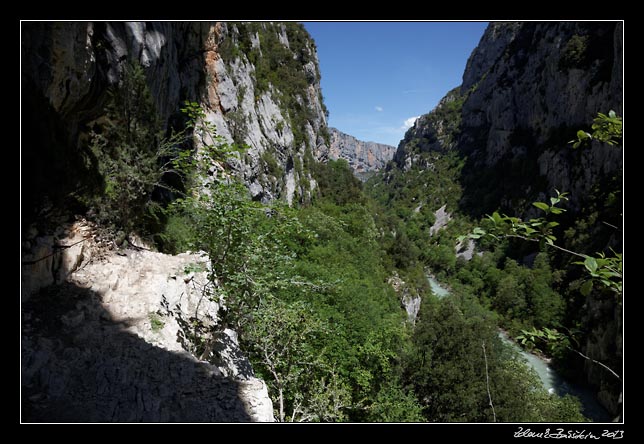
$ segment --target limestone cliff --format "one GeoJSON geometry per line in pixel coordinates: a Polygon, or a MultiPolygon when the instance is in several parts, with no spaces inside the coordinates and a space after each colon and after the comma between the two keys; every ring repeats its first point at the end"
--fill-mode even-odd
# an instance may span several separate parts
{"type": "Polygon", "coordinates": [[[216,124],[219,133],[227,139],[250,146],[243,161],[234,165],[248,185],[253,197],[264,202],[283,196],[289,204],[296,200],[309,200],[316,185],[309,168],[313,160],[313,153],[327,150],[326,113],[321,94],[319,67],[315,44],[301,25],[294,23],[219,23],[213,27],[212,45],[205,48],[207,94],[204,98],[208,108],[208,118],[216,124]]]}
{"type": "Polygon", "coordinates": [[[309,199],[315,184],[308,170],[314,151],[326,151],[326,116],[320,90],[318,61],[314,44],[302,26],[295,23],[119,22],[24,22],[21,26],[22,82],[23,170],[31,179],[24,184],[24,199],[34,203],[26,207],[24,216],[35,218],[34,212],[52,200],[56,205],[85,186],[86,176],[91,174],[91,158],[85,156],[90,125],[102,116],[110,87],[118,83],[126,61],[137,61],[143,66],[158,115],[166,127],[176,126],[182,117],[179,110],[184,100],[196,101],[206,110],[208,118],[227,141],[248,145],[249,149],[241,162],[233,162],[232,166],[247,184],[253,197],[264,202],[281,197],[288,201],[309,199]],[[55,180],[58,186],[54,189],[49,185],[55,180]]]}
{"type": "MultiPolygon", "coordinates": [[[[611,109],[621,116],[623,92],[623,28],[619,22],[585,22],[515,23],[504,22],[490,24],[468,61],[461,86],[449,92],[433,111],[421,117],[405,136],[394,157],[395,163],[392,167],[404,172],[414,167],[433,171],[437,156],[449,153],[462,159],[463,165],[457,185],[463,187],[458,210],[475,217],[498,210],[524,217],[536,214],[530,203],[551,196],[554,188],[571,193],[566,214],[560,218],[563,227],[575,229],[586,240],[577,243],[558,232],[560,241],[571,242],[570,248],[590,254],[612,247],[619,252],[622,247],[621,228],[622,148],[595,143],[585,149],[573,150],[569,143],[578,129],[587,129],[598,112],[606,113],[611,109]]],[[[606,363],[619,372],[622,358],[622,304],[593,295],[575,308],[576,314],[589,333],[581,347],[588,355],[606,363]]],[[[621,412],[619,381],[588,361],[583,363],[588,381],[594,384],[605,407],[615,415],[621,412]]]]}
{"type": "MultiPolygon", "coordinates": [[[[340,158],[348,161],[351,168],[359,177],[365,173],[379,170],[384,167],[389,160],[391,160],[396,149],[392,146],[373,142],[365,142],[357,139],[334,128],[329,128],[330,138],[330,144],[328,148],[328,157],[335,160],[340,158]]],[[[319,154],[324,157],[324,152],[319,154]]]]}
{"type": "Polygon", "coordinates": [[[572,197],[571,208],[581,208],[584,204],[584,198],[599,181],[622,173],[622,150],[596,144],[586,150],[571,150],[568,142],[579,128],[586,128],[599,111],[606,113],[612,109],[622,115],[622,25],[614,22],[581,22],[533,23],[494,23],[489,26],[479,46],[472,54],[465,72],[462,93],[468,95],[462,106],[460,133],[457,148],[469,158],[463,173],[466,199],[464,205],[477,212],[489,212],[499,206],[514,210],[527,208],[535,198],[542,198],[554,188],[568,191],[572,197]],[[476,61],[487,57],[490,45],[498,58],[488,66],[476,61]],[[492,173],[500,180],[489,180],[492,173]]]}
{"type": "Polygon", "coordinates": [[[461,110],[463,103],[460,86],[447,93],[430,113],[420,116],[413,125],[406,133],[393,157],[396,164],[402,169],[406,171],[414,165],[426,168],[431,167],[423,153],[433,152],[444,153],[455,147],[461,120],[461,110]]]}
{"type": "Polygon", "coordinates": [[[568,191],[572,197],[571,206],[576,209],[582,207],[584,198],[599,181],[621,174],[622,149],[596,145],[587,150],[572,151],[567,143],[580,128],[587,128],[597,113],[612,109],[622,115],[622,26],[614,22],[593,22],[525,23],[501,22],[490,24],[468,61],[463,77],[463,84],[448,93],[433,111],[421,117],[405,136],[394,157],[399,167],[408,169],[411,164],[424,161],[419,153],[455,150],[468,158],[462,174],[464,189],[462,207],[477,215],[493,211],[500,207],[505,210],[524,211],[535,199],[541,199],[554,188],[568,191]]]}

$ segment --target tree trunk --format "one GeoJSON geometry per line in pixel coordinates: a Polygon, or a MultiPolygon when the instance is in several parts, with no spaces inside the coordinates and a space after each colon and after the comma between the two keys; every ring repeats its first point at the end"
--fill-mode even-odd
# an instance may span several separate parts
{"type": "Polygon", "coordinates": [[[279,400],[280,418],[280,422],[284,422],[285,417],[284,412],[283,393],[283,391],[280,387],[279,392],[279,400]]]}

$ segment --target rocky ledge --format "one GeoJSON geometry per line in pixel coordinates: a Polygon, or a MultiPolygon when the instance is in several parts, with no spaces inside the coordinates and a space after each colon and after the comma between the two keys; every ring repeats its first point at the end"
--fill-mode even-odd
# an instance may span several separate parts
{"type": "MultiPolygon", "coordinates": [[[[82,247],[53,250],[53,255],[35,264],[28,253],[23,256],[23,287],[32,293],[23,293],[22,332],[22,420],[26,422],[219,422],[274,421],[272,404],[265,383],[254,376],[250,363],[239,349],[235,332],[224,329],[197,359],[181,345],[190,332],[185,321],[199,319],[205,327],[215,325],[220,304],[206,297],[208,260],[199,254],[183,254],[172,256],[136,248],[98,252],[94,238],[76,222],[57,242],[67,245],[85,239],[82,247]],[[41,265],[49,260],[49,267],[41,265]]],[[[33,237],[29,244],[32,255],[52,250],[55,237],[33,237]]]]}

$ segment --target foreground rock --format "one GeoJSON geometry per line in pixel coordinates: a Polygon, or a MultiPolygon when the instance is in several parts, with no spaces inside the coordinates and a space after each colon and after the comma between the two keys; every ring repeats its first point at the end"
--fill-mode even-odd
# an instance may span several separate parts
{"type": "MultiPolygon", "coordinates": [[[[216,323],[219,304],[203,296],[207,286],[206,260],[198,254],[169,255],[137,249],[106,253],[102,258],[76,259],[82,266],[72,272],[60,283],[46,287],[32,295],[23,303],[22,334],[22,421],[30,422],[206,422],[273,421],[273,408],[264,382],[254,377],[250,364],[240,351],[233,331],[226,330],[201,353],[200,360],[184,349],[180,342],[192,332],[184,323],[198,318],[206,328],[216,323]]],[[[87,240],[84,252],[92,251],[87,240]]],[[[35,281],[44,282],[41,275],[35,281]]]]}

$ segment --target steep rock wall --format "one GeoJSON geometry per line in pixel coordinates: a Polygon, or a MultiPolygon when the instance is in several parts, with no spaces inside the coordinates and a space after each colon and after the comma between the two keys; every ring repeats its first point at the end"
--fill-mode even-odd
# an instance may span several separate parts
{"type": "Polygon", "coordinates": [[[26,22],[21,25],[23,154],[24,200],[34,204],[25,206],[23,216],[33,220],[37,211],[51,201],[57,206],[85,186],[86,177],[91,174],[91,156],[87,155],[89,126],[102,116],[109,88],[119,82],[124,63],[137,60],[143,67],[158,114],[164,124],[176,126],[181,120],[180,106],[184,100],[196,101],[204,107],[209,121],[214,122],[219,133],[226,141],[249,145],[249,149],[241,162],[233,162],[233,167],[247,184],[253,197],[265,201],[283,197],[288,201],[309,199],[315,184],[308,170],[315,150],[324,152],[326,144],[326,117],[319,84],[319,69],[314,44],[304,29],[295,23],[259,23],[249,24],[192,22],[26,22]],[[286,61],[288,78],[270,76],[274,64],[283,65],[286,61]]]}
{"type": "Polygon", "coordinates": [[[598,182],[622,173],[622,149],[594,144],[587,150],[572,150],[568,142],[580,128],[586,128],[599,111],[606,113],[611,109],[622,115],[622,25],[615,22],[588,22],[530,23],[501,22],[490,24],[468,61],[461,86],[447,93],[433,111],[419,118],[400,144],[394,158],[400,168],[409,168],[411,164],[425,161],[419,153],[456,150],[468,158],[461,178],[464,189],[462,207],[477,216],[500,208],[520,213],[529,208],[532,201],[543,198],[555,188],[570,192],[572,209],[583,207],[584,199],[598,182]]]}
{"type": "MultiPolygon", "coordinates": [[[[433,155],[455,151],[465,160],[459,183],[463,188],[459,209],[475,217],[498,210],[526,218],[537,214],[530,202],[551,197],[554,188],[570,193],[571,200],[566,205],[568,211],[561,219],[562,225],[574,226],[576,219],[601,220],[621,228],[621,203],[618,199],[623,169],[623,149],[595,143],[584,149],[573,150],[569,143],[578,129],[587,129],[598,112],[606,113],[611,109],[622,116],[623,52],[623,28],[620,22],[569,22],[531,23],[500,22],[490,24],[468,61],[461,86],[449,92],[433,111],[421,117],[407,133],[397,150],[392,167],[406,172],[413,166],[432,170],[433,155]]],[[[584,353],[620,371],[622,358],[622,304],[593,294],[579,307],[582,323],[589,332],[581,347],[584,353]]],[[[588,360],[583,365],[588,380],[597,387],[600,400],[609,411],[617,416],[621,411],[621,382],[588,360]]],[[[621,252],[621,231],[600,223],[590,224],[585,230],[591,233],[585,243],[570,248],[584,248],[584,253],[593,254],[610,246],[621,252]]]]}
{"type": "Polygon", "coordinates": [[[253,198],[266,202],[283,196],[288,202],[309,200],[316,185],[309,170],[315,153],[328,151],[328,136],[326,126],[326,112],[321,95],[319,65],[314,42],[300,25],[293,23],[256,23],[219,23],[214,27],[213,44],[206,52],[206,75],[209,80],[205,99],[208,109],[208,119],[215,124],[220,134],[229,141],[249,146],[243,162],[235,162],[234,166],[249,186],[253,198]]]}
{"type": "Polygon", "coordinates": [[[464,98],[461,93],[461,88],[457,87],[448,92],[431,112],[420,116],[406,133],[394,155],[393,159],[398,167],[406,171],[410,169],[412,164],[426,168],[430,167],[422,153],[436,152],[445,153],[455,147],[461,120],[461,110],[464,98]]]}
{"type": "Polygon", "coordinates": [[[540,198],[554,188],[571,193],[573,208],[579,208],[594,185],[602,178],[621,173],[622,150],[598,145],[586,150],[571,150],[568,142],[579,128],[586,128],[599,111],[606,113],[611,109],[622,115],[622,26],[614,22],[585,22],[533,23],[492,23],[470,58],[465,74],[462,93],[468,95],[462,106],[460,133],[457,148],[468,157],[468,163],[464,169],[465,205],[478,213],[493,211],[497,206],[524,210],[534,198],[540,198]],[[490,50],[499,55],[491,66],[479,64],[477,60],[485,58],[490,50]],[[496,174],[497,180],[487,180],[490,172],[498,173],[502,171],[506,174],[496,174]]]}
{"type": "Polygon", "coordinates": [[[382,169],[393,156],[396,148],[392,146],[373,142],[365,142],[357,139],[334,128],[329,128],[330,138],[330,143],[328,151],[328,157],[335,160],[340,158],[348,161],[350,166],[354,173],[359,174],[382,169]]]}

